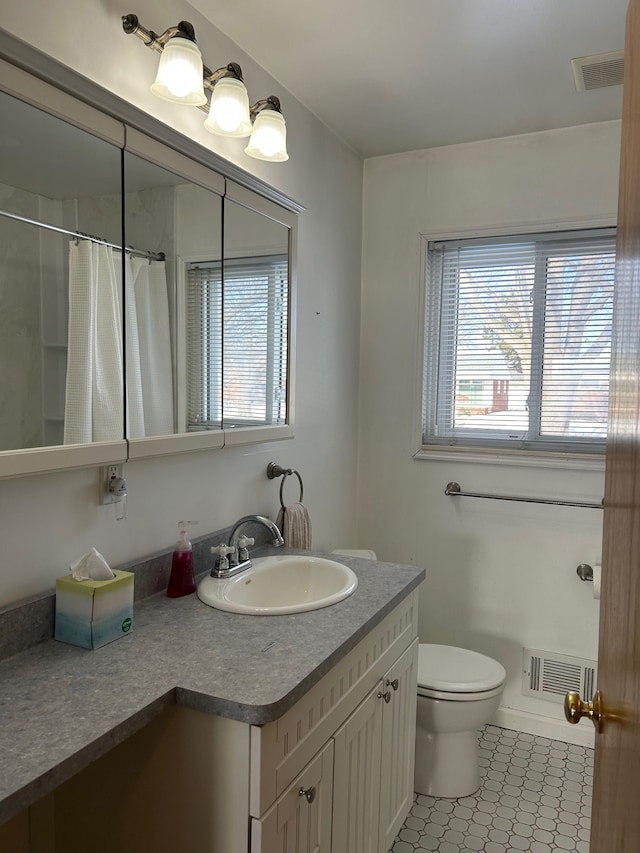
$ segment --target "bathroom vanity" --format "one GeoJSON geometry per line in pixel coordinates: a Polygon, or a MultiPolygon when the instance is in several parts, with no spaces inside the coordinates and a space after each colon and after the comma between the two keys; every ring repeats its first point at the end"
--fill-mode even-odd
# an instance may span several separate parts
{"type": "Polygon", "coordinates": [[[358,591],[341,603],[314,612],[277,617],[256,617],[225,613],[205,606],[194,597],[171,600],[160,594],[136,606],[133,634],[93,652],[49,641],[1,663],[0,743],[3,759],[0,798],[0,849],[31,853],[84,851],[230,853],[297,851],[344,853],[388,850],[412,803],[416,688],[418,587],[424,576],[423,569],[344,557],[359,577],[358,591]]]}

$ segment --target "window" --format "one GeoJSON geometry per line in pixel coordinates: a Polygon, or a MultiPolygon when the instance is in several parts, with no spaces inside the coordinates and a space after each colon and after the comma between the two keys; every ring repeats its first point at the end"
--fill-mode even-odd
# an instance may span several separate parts
{"type": "Polygon", "coordinates": [[[554,451],[603,452],[606,436],[615,250],[614,228],[505,238],[457,240],[428,243],[423,402],[423,444],[554,451]]]}
{"type": "Polygon", "coordinates": [[[241,426],[285,424],[286,417],[288,260],[285,255],[233,259],[225,261],[223,279],[220,262],[189,263],[186,276],[187,353],[189,383],[187,390],[187,431],[193,431],[241,426]]]}

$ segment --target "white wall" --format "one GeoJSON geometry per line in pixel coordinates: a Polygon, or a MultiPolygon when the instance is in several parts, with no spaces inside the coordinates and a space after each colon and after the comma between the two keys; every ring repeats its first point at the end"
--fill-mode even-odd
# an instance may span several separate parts
{"type": "Polygon", "coordinates": [[[163,103],[148,93],[159,58],[137,38],[123,33],[120,16],[132,11],[129,2],[72,0],[25,0],[17,4],[1,0],[3,28],[188,135],[307,206],[299,221],[296,395],[296,438],[287,441],[129,463],[125,470],[130,492],[127,520],[116,522],[112,508],[98,505],[100,471],[91,469],[0,481],[0,539],[3,543],[0,570],[0,606],[40,591],[52,589],[55,577],[66,572],[70,561],[94,544],[113,565],[172,545],[180,518],[200,519],[195,535],[230,525],[245,512],[277,513],[279,484],[266,479],[266,466],[271,459],[301,471],[314,531],[314,546],[320,548],[352,543],[355,524],[355,491],[359,337],[362,161],[228,39],[182,0],[138,0],[134,9],[142,24],[159,32],[183,19],[193,22],[205,62],[213,68],[233,60],[240,62],[253,101],[272,93],[280,96],[287,120],[290,160],[285,164],[263,163],[244,156],[243,141],[216,138],[203,129],[201,111],[163,103]]]}
{"type": "Polygon", "coordinates": [[[445,485],[455,479],[467,490],[508,494],[601,499],[603,491],[603,469],[575,471],[564,468],[413,459],[419,444],[420,395],[417,370],[420,317],[421,235],[484,229],[496,232],[521,225],[531,230],[555,222],[616,216],[620,123],[613,122],[370,159],[365,164],[363,239],[363,287],[360,403],[358,528],[360,545],[374,548],[382,559],[425,565],[430,574],[421,596],[420,639],[466,646],[499,658],[509,672],[503,705],[519,711],[561,717],[560,706],[521,695],[521,653],[524,646],[596,659],[598,607],[589,584],[581,583],[574,572],[578,564],[600,559],[602,511],[444,497],[445,485]]]}

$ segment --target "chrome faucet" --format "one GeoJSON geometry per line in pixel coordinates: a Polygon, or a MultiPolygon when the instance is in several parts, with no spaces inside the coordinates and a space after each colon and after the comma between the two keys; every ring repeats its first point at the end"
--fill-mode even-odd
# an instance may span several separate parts
{"type": "Polygon", "coordinates": [[[240,528],[247,523],[259,524],[263,526],[270,532],[274,547],[279,547],[285,544],[282,534],[276,524],[268,518],[258,515],[249,515],[241,518],[234,525],[231,532],[228,546],[223,545],[212,548],[211,551],[220,555],[211,573],[211,577],[224,578],[231,576],[247,569],[252,565],[247,546],[252,545],[255,540],[239,535],[240,528]],[[230,560],[226,559],[228,553],[230,560]]]}
{"type": "Polygon", "coordinates": [[[285,545],[281,532],[275,523],[266,517],[258,515],[249,515],[243,517],[237,521],[231,531],[229,543],[231,547],[236,547],[239,538],[238,531],[241,526],[247,523],[257,523],[262,525],[271,533],[274,547],[279,547],[285,545]]]}

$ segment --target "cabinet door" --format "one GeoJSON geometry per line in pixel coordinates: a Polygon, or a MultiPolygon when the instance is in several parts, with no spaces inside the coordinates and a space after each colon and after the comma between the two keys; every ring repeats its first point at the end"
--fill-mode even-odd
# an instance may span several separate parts
{"type": "Polygon", "coordinates": [[[333,838],[332,853],[376,853],[378,846],[378,809],[379,805],[382,710],[385,701],[381,696],[382,680],[335,734],[334,771],[333,838]]]}
{"type": "Polygon", "coordinates": [[[382,691],[390,699],[382,705],[382,739],[380,805],[380,825],[378,853],[386,853],[390,848],[413,803],[417,682],[418,640],[415,640],[390,669],[384,679],[382,691]]]}
{"type": "Polygon", "coordinates": [[[331,853],[331,819],[333,772],[333,741],[329,741],[326,745],[302,772],[263,817],[252,821],[251,853],[331,853]]]}

